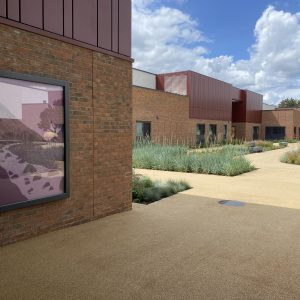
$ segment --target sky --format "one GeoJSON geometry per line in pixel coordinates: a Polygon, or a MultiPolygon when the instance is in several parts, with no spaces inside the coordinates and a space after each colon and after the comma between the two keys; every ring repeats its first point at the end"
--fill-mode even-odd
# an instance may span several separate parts
{"type": "Polygon", "coordinates": [[[208,0],[132,0],[133,10],[133,49],[134,67],[154,73],[191,70],[231,83],[240,88],[252,90],[264,95],[264,102],[271,104],[277,104],[283,99],[289,97],[300,98],[300,0],[208,0]]]}

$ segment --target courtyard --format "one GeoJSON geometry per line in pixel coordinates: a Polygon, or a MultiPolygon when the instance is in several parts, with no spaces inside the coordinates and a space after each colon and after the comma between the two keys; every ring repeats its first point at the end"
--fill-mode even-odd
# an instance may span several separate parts
{"type": "MultiPolygon", "coordinates": [[[[1,265],[0,272],[1,294],[2,299],[242,299],[296,299],[300,297],[300,253],[299,216],[300,200],[296,185],[300,182],[299,167],[280,163],[279,156],[297,145],[285,149],[250,155],[258,170],[231,178],[208,175],[171,173],[165,172],[165,178],[185,178],[195,188],[147,206],[135,204],[132,211],[112,216],[79,226],[69,228],[4,247],[0,249],[1,265]],[[221,200],[238,200],[247,202],[245,206],[237,207],[230,207],[217,204],[221,200]]],[[[137,170],[154,178],[162,177],[162,172],[137,170]]]]}

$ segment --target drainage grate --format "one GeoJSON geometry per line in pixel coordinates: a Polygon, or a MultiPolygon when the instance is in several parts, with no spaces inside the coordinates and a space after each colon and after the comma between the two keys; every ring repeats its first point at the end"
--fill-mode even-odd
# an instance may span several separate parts
{"type": "Polygon", "coordinates": [[[226,200],[222,200],[222,201],[217,202],[222,205],[229,206],[240,207],[238,206],[243,206],[247,205],[243,202],[237,201],[226,200]]]}

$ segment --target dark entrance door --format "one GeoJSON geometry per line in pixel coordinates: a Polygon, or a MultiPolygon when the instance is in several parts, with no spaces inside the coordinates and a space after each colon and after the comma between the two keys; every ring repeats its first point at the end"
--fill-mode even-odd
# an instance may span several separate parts
{"type": "Polygon", "coordinates": [[[268,140],[281,140],[285,139],[285,127],[266,127],[265,135],[265,139],[268,140]]]}

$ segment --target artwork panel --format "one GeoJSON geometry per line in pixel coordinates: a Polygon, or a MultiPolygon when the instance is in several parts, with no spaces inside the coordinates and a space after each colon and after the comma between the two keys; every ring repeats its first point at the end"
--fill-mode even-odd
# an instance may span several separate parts
{"type": "Polygon", "coordinates": [[[1,192],[0,203],[0,209],[4,206],[44,199],[61,195],[66,193],[66,155],[65,92],[64,87],[55,85],[4,77],[0,77],[0,188],[1,192]]]}

